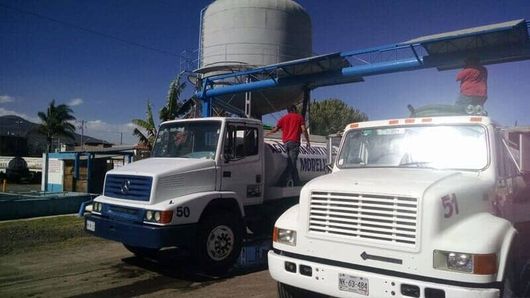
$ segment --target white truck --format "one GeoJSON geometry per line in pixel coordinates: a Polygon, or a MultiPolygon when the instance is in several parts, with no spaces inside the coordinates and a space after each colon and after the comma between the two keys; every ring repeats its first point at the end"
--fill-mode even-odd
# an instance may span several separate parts
{"type": "MultiPolygon", "coordinates": [[[[301,186],[292,186],[292,181],[280,177],[287,164],[284,146],[279,139],[264,139],[263,123],[254,119],[213,117],[170,121],[162,123],[150,158],[138,161],[108,172],[105,178],[103,194],[94,199],[91,212],[85,219],[85,230],[93,235],[121,242],[132,252],[140,256],[155,256],[160,250],[175,249],[189,251],[206,271],[215,272],[227,270],[239,256],[242,242],[248,227],[255,234],[268,227],[267,235],[271,235],[274,222],[281,213],[297,202],[301,186]]],[[[326,173],[326,145],[313,139],[311,147],[302,146],[298,168],[302,182],[326,173]]]]}
{"type": "Polygon", "coordinates": [[[483,297],[530,297],[530,178],[530,129],[502,129],[486,116],[445,116],[439,117],[421,117],[354,123],[346,127],[332,173],[312,180],[302,188],[299,204],[290,208],[274,223],[273,248],[268,254],[269,272],[278,283],[279,297],[333,296],[338,297],[483,297]]]}

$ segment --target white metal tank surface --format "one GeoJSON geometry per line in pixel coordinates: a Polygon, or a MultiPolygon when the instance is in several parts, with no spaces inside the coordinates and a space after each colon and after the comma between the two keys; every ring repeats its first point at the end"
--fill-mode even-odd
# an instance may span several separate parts
{"type": "MultiPolygon", "coordinates": [[[[199,50],[200,65],[196,72],[201,73],[205,77],[217,74],[242,70],[312,56],[312,38],[311,21],[309,16],[301,5],[291,0],[217,0],[212,3],[202,12],[201,21],[201,30],[199,50]]],[[[276,92],[265,91],[253,95],[252,114],[258,116],[283,109],[300,99],[302,94],[301,89],[287,88],[276,92]]],[[[226,100],[238,108],[243,108],[243,95],[227,96],[226,100]]],[[[230,84],[229,81],[221,84],[230,84]]]]}
{"type": "MultiPolygon", "coordinates": [[[[305,142],[302,141],[298,158],[297,167],[300,179],[302,183],[307,182],[312,179],[325,174],[328,172],[326,167],[327,161],[327,150],[326,143],[319,143],[312,141],[311,147],[306,147],[305,142]]],[[[265,184],[268,186],[279,186],[292,185],[292,180],[289,175],[287,179],[280,179],[287,165],[287,156],[285,147],[280,139],[265,139],[265,151],[264,158],[267,165],[265,168],[265,184]]]]}

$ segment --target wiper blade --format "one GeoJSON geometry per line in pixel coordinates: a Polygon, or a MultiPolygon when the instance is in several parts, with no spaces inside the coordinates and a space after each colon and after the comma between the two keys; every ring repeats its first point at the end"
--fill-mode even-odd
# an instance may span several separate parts
{"type": "Polygon", "coordinates": [[[410,167],[416,167],[420,168],[427,167],[429,166],[426,166],[432,162],[424,161],[416,161],[414,162],[410,162],[400,163],[399,166],[410,167]]]}

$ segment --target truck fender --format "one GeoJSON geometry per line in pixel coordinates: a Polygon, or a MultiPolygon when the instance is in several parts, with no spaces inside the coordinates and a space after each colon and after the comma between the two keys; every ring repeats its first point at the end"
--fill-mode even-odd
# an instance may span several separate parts
{"type": "Polygon", "coordinates": [[[214,204],[219,204],[232,207],[237,210],[239,210],[239,214],[244,218],[244,210],[241,202],[237,199],[237,195],[233,192],[223,192],[213,191],[211,192],[206,192],[196,193],[179,197],[168,201],[170,206],[165,208],[173,210],[173,215],[172,224],[187,224],[198,223],[205,210],[211,207],[212,202],[218,202],[214,204]]]}
{"type": "Polygon", "coordinates": [[[284,212],[277,220],[275,224],[275,227],[280,227],[286,229],[297,230],[298,226],[299,204],[296,204],[284,212]]]}
{"type": "Polygon", "coordinates": [[[478,254],[485,254],[496,253],[498,265],[497,281],[502,281],[504,277],[505,271],[513,240],[517,232],[511,223],[503,218],[497,217],[489,213],[478,213],[468,217],[453,225],[438,236],[436,241],[434,241],[434,249],[449,251],[478,254]]]}

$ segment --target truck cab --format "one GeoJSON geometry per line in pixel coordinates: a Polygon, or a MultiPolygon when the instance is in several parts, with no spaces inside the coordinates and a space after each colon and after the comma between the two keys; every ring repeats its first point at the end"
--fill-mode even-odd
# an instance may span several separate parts
{"type": "MultiPolygon", "coordinates": [[[[85,230],[93,235],[123,243],[127,249],[139,256],[156,256],[160,250],[176,249],[190,253],[205,270],[214,272],[227,270],[239,256],[243,239],[246,235],[247,226],[256,232],[264,221],[269,220],[270,228],[266,233],[270,235],[274,221],[282,212],[296,202],[301,186],[289,187],[277,180],[286,163],[282,161],[282,154],[265,141],[262,121],[246,118],[212,117],[169,121],[161,124],[150,158],[138,161],[110,171],[106,174],[103,194],[94,199],[91,212],[85,219],[85,230]]],[[[323,173],[313,172],[315,176],[323,173]]]]}
{"type": "Polygon", "coordinates": [[[332,174],[314,179],[301,190],[300,203],[287,210],[277,221],[274,228],[273,249],[269,253],[269,269],[273,278],[278,281],[279,297],[302,297],[317,294],[338,297],[504,297],[530,295],[530,256],[528,252],[530,232],[530,203],[528,171],[530,150],[528,132],[504,130],[486,116],[451,116],[447,117],[423,117],[354,123],[346,126],[332,174]]]}

